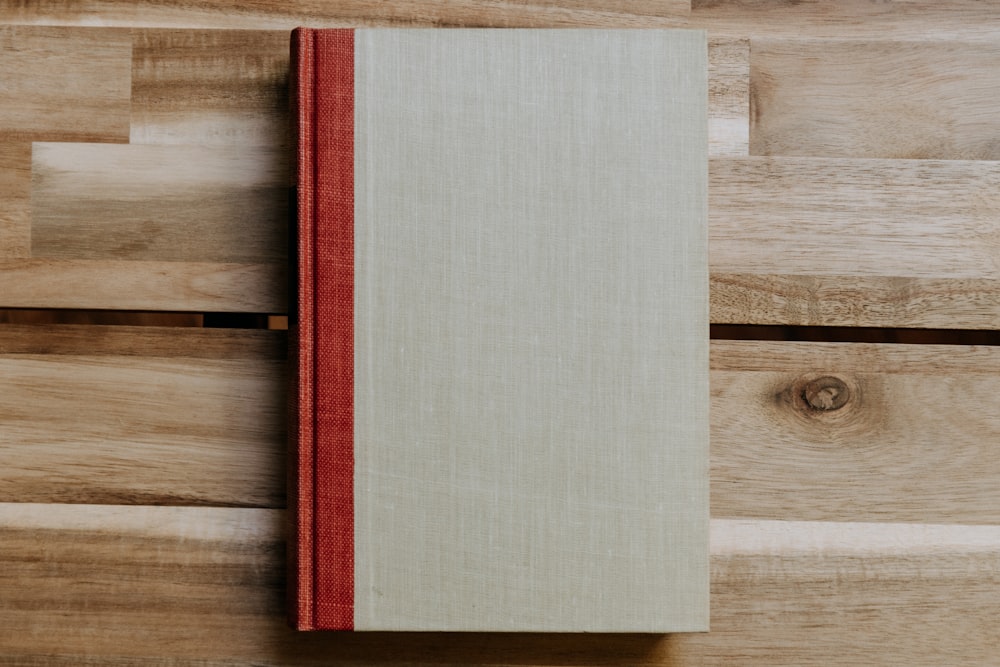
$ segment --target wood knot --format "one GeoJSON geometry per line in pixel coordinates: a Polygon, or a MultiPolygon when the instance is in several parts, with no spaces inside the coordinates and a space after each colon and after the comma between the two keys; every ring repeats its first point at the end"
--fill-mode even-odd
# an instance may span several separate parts
{"type": "Polygon", "coordinates": [[[831,376],[824,376],[805,383],[802,388],[801,397],[807,406],[814,410],[827,412],[837,410],[846,405],[850,398],[850,390],[844,380],[831,376]]]}

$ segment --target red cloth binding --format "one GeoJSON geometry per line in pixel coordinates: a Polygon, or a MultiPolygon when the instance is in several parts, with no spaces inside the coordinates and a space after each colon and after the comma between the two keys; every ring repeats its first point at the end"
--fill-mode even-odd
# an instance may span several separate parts
{"type": "Polygon", "coordinates": [[[298,409],[293,419],[297,444],[295,483],[296,539],[293,573],[295,626],[301,629],[353,630],[354,624],[354,425],[353,421],[354,179],[354,32],[349,29],[319,30],[299,29],[292,35],[298,136],[298,271],[297,341],[298,409]]]}

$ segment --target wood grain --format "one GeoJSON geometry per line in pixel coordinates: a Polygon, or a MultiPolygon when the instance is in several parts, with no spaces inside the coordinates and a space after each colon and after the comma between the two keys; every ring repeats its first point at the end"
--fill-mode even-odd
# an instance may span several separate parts
{"type": "Polygon", "coordinates": [[[276,337],[264,332],[244,332],[238,336],[225,331],[113,327],[57,327],[53,329],[26,326],[0,329],[0,414],[4,414],[0,451],[8,454],[2,487],[2,499],[19,501],[234,505],[280,507],[284,505],[285,363],[270,349],[276,337]]]}
{"type": "Polygon", "coordinates": [[[995,298],[1000,247],[1000,163],[988,161],[897,160],[821,158],[751,157],[713,159],[710,164],[710,250],[712,322],[733,323],[902,327],[995,328],[1000,314],[1000,302],[995,298]]]}
{"type": "Polygon", "coordinates": [[[289,165],[287,151],[242,145],[228,146],[162,146],[35,143],[32,161],[32,256],[42,258],[182,261],[187,262],[285,262],[288,242],[289,165]]]}
{"type": "Polygon", "coordinates": [[[797,38],[933,39],[994,40],[1000,35],[1000,8],[993,3],[974,0],[840,0],[834,2],[823,0],[693,0],[689,24],[709,29],[711,34],[719,36],[759,36],[797,38]]]}
{"type": "Polygon", "coordinates": [[[1000,261],[1000,162],[917,160],[889,160],[792,158],[737,158],[712,160],[710,167],[710,261],[713,270],[728,273],[924,278],[979,279],[996,277],[1000,261]]]}
{"type": "Polygon", "coordinates": [[[155,310],[209,312],[284,312],[287,302],[287,265],[203,262],[33,259],[0,262],[0,308],[45,308],[155,310]]]}
{"type": "Polygon", "coordinates": [[[71,29],[34,26],[0,25],[0,70],[3,74],[3,84],[0,88],[0,141],[86,141],[127,142],[129,137],[130,68],[131,41],[128,31],[85,28],[71,29]]]}
{"type": "Polygon", "coordinates": [[[133,42],[132,69],[131,143],[205,144],[228,144],[277,146],[288,145],[288,89],[289,35],[286,31],[188,30],[137,29],[132,31],[133,42]]]}
{"type": "Polygon", "coordinates": [[[581,635],[385,633],[295,633],[283,625],[283,511],[231,508],[127,507],[17,503],[0,505],[0,659],[25,664],[205,664],[313,665],[318,664],[548,664],[655,665],[712,664],[813,665],[898,664],[919,665],[987,663],[1000,637],[994,623],[1000,604],[995,592],[1000,561],[1000,527],[822,523],[712,520],[712,632],[681,635],[581,635]]]}
{"type": "Polygon", "coordinates": [[[754,39],[751,46],[751,100],[750,153],[756,155],[898,158],[978,159],[995,160],[1000,158],[1000,121],[996,113],[995,91],[1000,85],[1000,46],[997,42],[844,40],[778,40],[754,39]]]}
{"type": "Polygon", "coordinates": [[[993,444],[1000,436],[1000,404],[993,396],[1000,367],[1000,348],[976,347],[714,341],[712,348],[712,401],[711,504],[713,517],[857,521],[904,521],[942,523],[1000,523],[1000,465],[993,454],[993,444]]]}
{"type": "Polygon", "coordinates": [[[965,279],[835,275],[749,274],[727,273],[714,266],[710,279],[711,321],[715,323],[821,326],[891,327],[962,329],[995,329],[1000,315],[1000,278],[965,279]]]}

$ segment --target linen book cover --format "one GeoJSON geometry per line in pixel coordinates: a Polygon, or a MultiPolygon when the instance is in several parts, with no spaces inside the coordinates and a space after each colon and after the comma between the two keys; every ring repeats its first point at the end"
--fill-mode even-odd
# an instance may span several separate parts
{"type": "Polygon", "coordinates": [[[293,343],[291,601],[293,623],[300,629],[451,631],[664,632],[708,630],[708,344],[706,39],[702,32],[661,30],[298,29],[292,37],[293,101],[297,133],[297,290],[290,332],[293,343]]]}

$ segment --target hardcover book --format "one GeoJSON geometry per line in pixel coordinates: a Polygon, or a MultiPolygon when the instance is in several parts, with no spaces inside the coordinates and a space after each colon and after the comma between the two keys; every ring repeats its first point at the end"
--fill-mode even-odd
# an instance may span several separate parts
{"type": "Polygon", "coordinates": [[[290,515],[292,622],[300,629],[449,631],[668,632],[708,629],[708,345],[706,40],[703,32],[661,30],[299,29],[292,35],[293,101],[297,133],[297,290],[291,325],[294,375],[290,515]]]}

